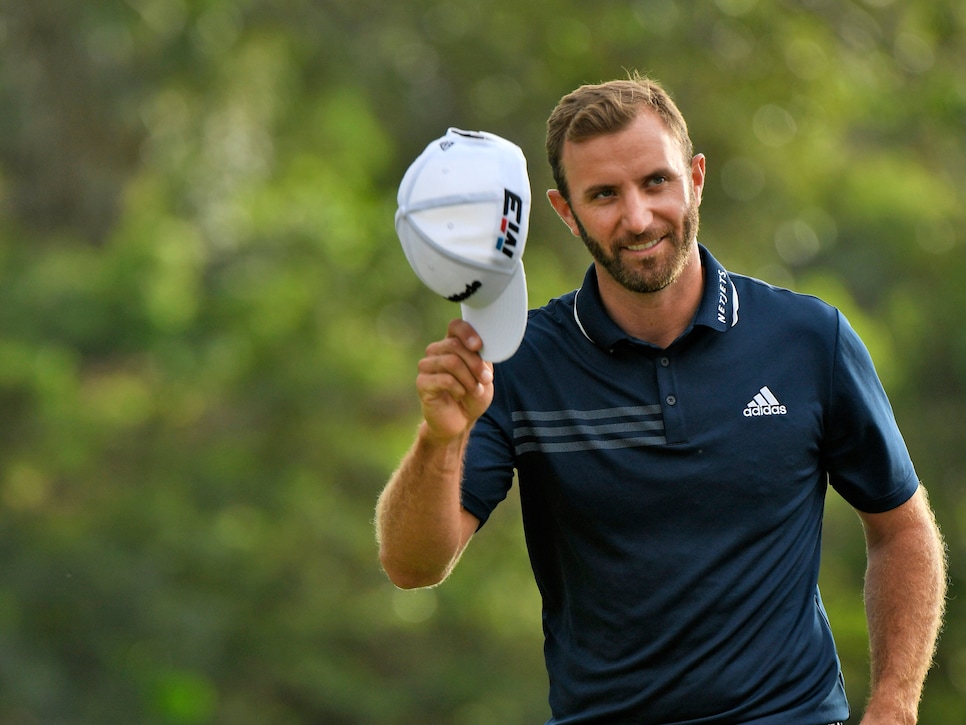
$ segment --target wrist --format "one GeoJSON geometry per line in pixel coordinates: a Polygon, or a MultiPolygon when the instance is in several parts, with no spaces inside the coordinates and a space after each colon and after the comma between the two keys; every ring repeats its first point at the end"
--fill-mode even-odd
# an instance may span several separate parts
{"type": "Polygon", "coordinates": [[[420,424],[417,436],[417,445],[434,451],[438,453],[449,451],[461,455],[469,435],[469,428],[455,433],[437,429],[424,419],[420,424]]]}

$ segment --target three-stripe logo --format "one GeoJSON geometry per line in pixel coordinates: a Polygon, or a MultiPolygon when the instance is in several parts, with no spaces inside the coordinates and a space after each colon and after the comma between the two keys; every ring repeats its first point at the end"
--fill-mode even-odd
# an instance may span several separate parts
{"type": "Polygon", "coordinates": [[[744,416],[749,418],[763,416],[783,415],[787,414],[787,410],[786,406],[781,404],[777,398],[768,386],[763,386],[750,402],[746,406],[743,412],[744,416]]]}

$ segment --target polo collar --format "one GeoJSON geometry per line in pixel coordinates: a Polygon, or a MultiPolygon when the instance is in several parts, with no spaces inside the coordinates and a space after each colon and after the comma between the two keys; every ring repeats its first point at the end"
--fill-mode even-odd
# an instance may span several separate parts
{"type": "MultiPolygon", "coordinates": [[[[700,260],[705,272],[705,285],[699,307],[685,334],[698,325],[724,332],[738,323],[739,300],[737,291],[728,273],[703,245],[699,244],[700,260]]],[[[595,265],[591,264],[585,275],[582,286],[577,290],[574,301],[574,319],[584,336],[599,346],[611,351],[621,342],[640,342],[625,333],[608,315],[601,300],[595,265]]]]}

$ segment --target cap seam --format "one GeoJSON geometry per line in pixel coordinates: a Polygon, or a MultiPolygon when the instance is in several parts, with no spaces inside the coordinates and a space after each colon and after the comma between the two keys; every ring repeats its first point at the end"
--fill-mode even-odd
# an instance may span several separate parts
{"type": "Polygon", "coordinates": [[[415,223],[411,223],[410,228],[419,236],[421,240],[447,259],[457,264],[486,272],[491,272],[511,276],[522,262],[521,258],[515,259],[510,267],[496,266],[491,263],[481,262],[459,255],[438,244],[430,237],[415,223]]]}

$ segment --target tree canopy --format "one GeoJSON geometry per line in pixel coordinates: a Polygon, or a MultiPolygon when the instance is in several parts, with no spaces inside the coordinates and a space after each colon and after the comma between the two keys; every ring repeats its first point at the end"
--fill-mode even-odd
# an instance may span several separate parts
{"type": "MultiPolygon", "coordinates": [[[[376,496],[411,440],[418,417],[414,367],[426,343],[440,336],[457,309],[424,288],[406,264],[392,225],[398,181],[413,158],[449,126],[497,132],[525,149],[536,200],[552,184],[543,149],[546,116],[559,98],[575,87],[640,71],[661,81],[678,101],[708,167],[700,238],[728,268],[821,297],[843,309],[870,348],[949,544],[953,599],[922,707],[923,725],[946,725],[966,719],[966,612],[957,598],[966,547],[966,262],[966,7],[958,0],[754,0],[513,3],[502,0],[285,0],[123,0],[82,2],[0,2],[0,634],[0,721],[21,724],[345,723],[487,725],[543,722],[548,715],[539,608],[513,495],[494,515],[445,586],[410,592],[396,590],[379,570],[371,523],[376,496]]],[[[865,555],[859,521],[839,499],[829,496],[821,583],[856,713],[867,689],[867,648],[861,589],[865,555]]],[[[535,204],[525,257],[532,305],[578,287],[589,258],[545,204],[535,204]]]]}

